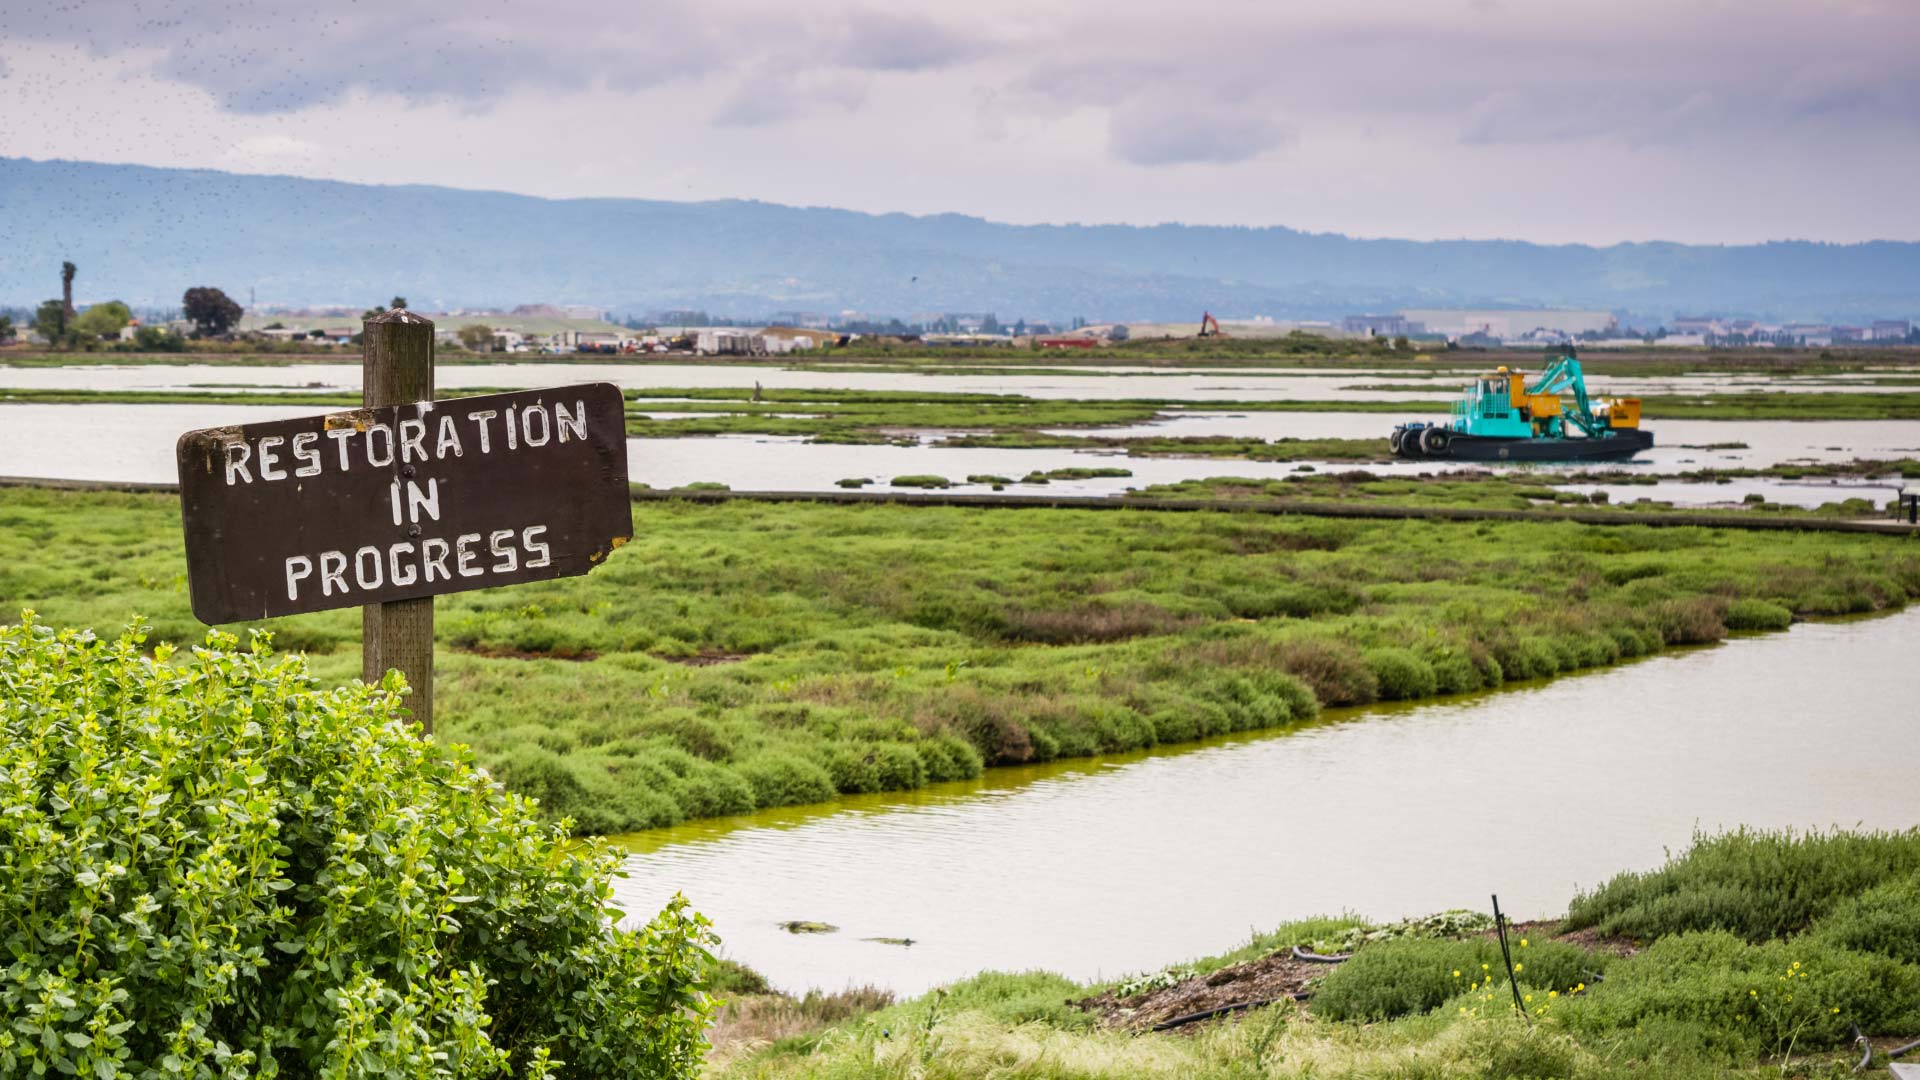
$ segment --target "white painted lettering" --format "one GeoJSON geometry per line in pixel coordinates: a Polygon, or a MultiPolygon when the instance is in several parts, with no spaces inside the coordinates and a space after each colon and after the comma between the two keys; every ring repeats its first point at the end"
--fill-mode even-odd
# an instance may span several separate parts
{"type": "Polygon", "coordinates": [[[319,565],[323,596],[331,596],[336,587],[343,595],[349,591],[344,578],[347,562],[346,556],[341,551],[327,551],[319,554],[319,565]]]}
{"type": "Polygon", "coordinates": [[[511,543],[515,533],[511,530],[499,530],[491,533],[489,537],[490,552],[500,561],[490,567],[493,573],[511,573],[518,567],[518,551],[511,543]]]}
{"type": "Polygon", "coordinates": [[[298,600],[298,582],[312,575],[313,567],[312,560],[303,555],[296,555],[285,559],[285,566],[288,601],[298,600]]]}
{"type": "Polygon", "coordinates": [[[417,456],[420,461],[429,460],[424,444],[426,433],[426,421],[417,418],[398,422],[402,463],[411,461],[417,456]]]}
{"type": "Polygon", "coordinates": [[[376,547],[368,546],[357,550],[354,560],[355,581],[362,590],[379,589],[383,583],[381,551],[376,547]]]}
{"type": "Polygon", "coordinates": [[[291,451],[295,460],[304,463],[294,470],[295,477],[307,477],[317,475],[321,472],[320,453],[314,448],[320,436],[316,432],[304,432],[294,436],[291,441],[291,451]]]}
{"type": "Polygon", "coordinates": [[[350,471],[350,462],[347,445],[347,441],[356,433],[352,428],[335,428],[326,431],[327,436],[336,442],[339,465],[342,472],[350,471]]]}
{"type": "Polygon", "coordinates": [[[395,479],[390,484],[390,504],[393,521],[396,526],[402,525],[401,484],[399,480],[395,479]]]}
{"type": "Polygon", "coordinates": [[[385,424],[373,424],[368,427],[365,438],[367,459],[369,464],[376,467],[384,467],[392,464],[394,456],[394,434],[392,428],[385,424]],[[376,451],[376,435],[384,436],[380,441],[382,446],[376,451]]]}
{"type": "Polygon", "coordinates": [[[472,548],[483,539],[479,533],[460,534],[455,541],[457,571],[461,576],[472,577],[479,576],[485,572],[477,563],[479,553],[472,548]]]}
{"type": "Polygon", "coordinates": [[[227,485],[232,486],[236,475],[242,477],[246,483],[251,483],[253,478],[246,465],[252,454],[251,448],[243,441],[235,441],[227,444],[225,479],[227,485]]]}
{"type": "Polygon", "coordinates": [[[480,453],[490,453],[490,439],[488,427],[488,421],[493,419],[499,414],[494,410],[483,410],[467,413],[467,418],[476,422],[478,428],[480,453]]]}
{"type": "Polygon", "coordinates": [[[435,451],[435,457],[444,461],[450,448],[454,457],[463,457],[463,451],[453,416],[443,414],[439,419],[439,425],[435,451]]]}
{"type": "Polygon", "coordinates": [[[436,477],[428,481],[428,485],[424,493],[416,481],[411,480],[407,482],[407,497],[409,518],[414,524],[421,521],[420,511],[424,508],[432,519],[440,520],[439,494],[436,477]]]}
{"type": "Polygon", "coordinates": [[[521,421],[523,438],[526,445],[530,447],[537,447],[545,445],[551,437],[551,421],[544,405],[537,403],[522,410],[521,421]],[[536,419],[538,434],[536,438],[536,419]]]}
{"type": "Polygon", "coordinates": [[[418,571],[414,568],[412,556],[416,546],[410,542],[400,542],[392,545],[389,550],[389,579],[395,587],[411,586],[418,579],[418,571]],[[409,556],[404,563],[401,556],[403,550],[409,556]]]}
{"type": "Polygon", "coordinates": [[[516,423],[516,418],[513,408],[509,407],[504,412],[504,418],[507,446],[509,450],[518,449],[516,423]]]}
{"type": "Polygon", "coordinates": [[[528,552],[531,557],[526,560],[525,567],[530,568],[545,567],[551,563],[549,544],[535,542],[535,537],[546,532],[547,526],[533,526],[522,530],[522,545],[528,552]]]}
{"type": "Polygon", "coordinates": [[[422,561],[426,583],[431,584],[435,579],[436,570],[440,579],[451,580],[452,576],[448,571],[445,561],[450,549],[447,541],[437,538],[429,538],[422,541],[422,561]]]}
{"type": "Polygon", "coordinates": [[[583,400],[576,400],[576,415],[570,416],[564,403],[556,402],[554,408],[559,443],[564,444],[568,441],[569,430],[573,433],[573,437],[586,442],[586,414],[583,400]]]}
{"type": "Polygon", "coordinates": [[[285,442],[284,436],[269,436],[258,439],[257,462],[262,481],[285,479],[287,474],[279,465],[279,457],[274,450],[285,442]]]}

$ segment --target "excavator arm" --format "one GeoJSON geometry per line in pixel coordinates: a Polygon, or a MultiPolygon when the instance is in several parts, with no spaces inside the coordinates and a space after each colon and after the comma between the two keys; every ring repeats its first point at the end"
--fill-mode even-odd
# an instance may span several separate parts
{"type": "Polygon", "coordinates": [[[1571,389],[1576,406],[1567,416],[1587,435],[1598,437],[1605,433],[1605,426],[1594,416],[1580,363],[1576,356],[1568,355],[1556,359],[1544,369],[1540,377],[1527,391],[1531,395],[1557,395],[1571,389]]]}

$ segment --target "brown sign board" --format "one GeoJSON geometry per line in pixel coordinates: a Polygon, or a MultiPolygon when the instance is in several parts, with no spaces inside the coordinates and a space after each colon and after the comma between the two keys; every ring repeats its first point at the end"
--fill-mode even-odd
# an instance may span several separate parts
{"type": "Polygon", "coordinates": [[[189,432],[178,440],[177,453],[192,609],[201,622],[216,624],[415,598],[586,573],[632,536],[624,404],[619,388],[600,383],[341,411],[327,415],[189,432]]]}

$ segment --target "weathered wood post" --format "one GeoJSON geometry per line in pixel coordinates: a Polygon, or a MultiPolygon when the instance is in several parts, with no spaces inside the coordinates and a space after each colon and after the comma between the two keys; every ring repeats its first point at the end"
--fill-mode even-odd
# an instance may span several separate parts
{"type": "MultiPolygon", "coordinates": [[[[434,599],[430,596],[363,606],[363,679],[371,685],[392,669],[399,669],[413,690],[409,707],[424,733],[433,732],[433,677],[434,599]]],[[[367,319],[363,322],[363,404],[369,407],[426,401],[434,399],[434,322],[404,309],[393,309],[367,319]]],[[[401,463],[397,454],[394,467],[403,478],[414,474],[414,465],[401,463]]]]}

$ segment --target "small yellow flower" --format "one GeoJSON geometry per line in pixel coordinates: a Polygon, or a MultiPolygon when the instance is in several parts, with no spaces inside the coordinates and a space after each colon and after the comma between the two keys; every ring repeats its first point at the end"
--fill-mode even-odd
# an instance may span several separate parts
{"type": "Polygon", "coordinates": [[[1750,989],[1749,994],[1750,992],[1750,997],[1757,998],[1757,991],[1750,989]]]}
{"type": "Polygon", "coordinates": [[[1558,998],[1558,991],[1549,991],[1548,997],[1551,999],[1558,998]]]}
{"type": "Polygon", "coordinates": [[[1484,962],[1481,966],[1483,971],[1489,970],[1489,965],[1484,962]]]}
{"type": "Polygon", "coordinates": [[[1524,1002],[1531,1003],[1533,999],[1533,995],[1529,994],[1524,996],[1524,1002]]]}
{"type": "Polygon", "coordinates": [[[1837,1014],[1841,1011],[1837,1006],[1831,1009],[1831,1013],[1837,1014]]]}
{"type": "Polygon", "coordinates": [[[1452,971],[1452,976],[1457,979],[1457,978],[1461,977],[1461,971],[1457,969],[1452,971]]]}
{"type": "Polygon", "coordinates": [[[1519,963],[1515,965],[1514,969],[1516,973],[1524,970],[1524,963],[1519,963]]]}
{"type": "Polygon", "coordinates": [[[1523,937],[1520,941],[1520,946],[1524,948],[1529,946],[1529,940],[1523,937]]]}

